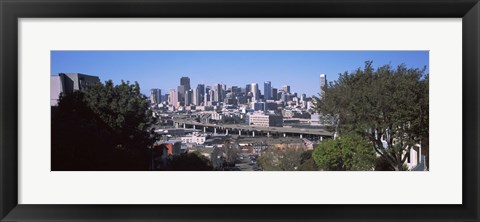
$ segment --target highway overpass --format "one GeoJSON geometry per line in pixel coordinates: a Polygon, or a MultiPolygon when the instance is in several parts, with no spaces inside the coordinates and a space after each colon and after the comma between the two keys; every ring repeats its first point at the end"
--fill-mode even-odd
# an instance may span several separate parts
{"type": "Polygon", "coordinates": [[[319,128],[304,128],[282,127],[265,127],[253,126],[237,124],[221,124],[221,125],[206,123],[202,123],[187,119],[173,118],[175,127],[192,128],[202,130],[205,132],[212,132],[218,134],[236,134],[246,136],[274,136],[289,137],[293,136],[302,138],[305,137],[322,140],[322,139],[327,138],[333,137],[333,133],[319,128]]]}

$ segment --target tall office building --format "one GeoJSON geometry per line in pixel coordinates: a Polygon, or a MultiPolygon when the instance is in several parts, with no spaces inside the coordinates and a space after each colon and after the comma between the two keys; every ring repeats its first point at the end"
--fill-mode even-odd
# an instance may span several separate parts
{"type": "Polygon", "coordinates": [[[320,74],[320,99],[322,99],[324,95],[325,91],[324,93],[324,88],[327,84],[327,82],[326,75],[324,74],[320,74]]]}
{"type": "Polygon", "coordinates": [[[214,90],[209,90],[208,92],[208,96],[210,99],[207,104],[211,106],[212,105],[214,100],[213,101],[214,97],[214,90]]]}
{"type": "Polygon", "coordinates": [[[278,100],[277,92],[278,94],[277,88],[271,88],[271,96],[272,98],[271,99],[276,101],[277,100],[278,100]]]}
{"type": "Polygon", "coordinates": [[[287,93],[290,93],[290,86],[288,85],[284,85],[283,87],[282,85],[282,90],[287,93]]]}
{"type": "Polygon", "coordinates": [[[177,107],[178,101],[178,94],[175,89],[170,89],[169,93],[169,97],[168,101],[169,105],[171,105],[175,107],[177,107]]]}
{"type": "Polygon", "coordinates": [[[169,98],[170,94],[169,93],[165,93],[167,94],[162,95],[161,100],[162,98],[161,102],[164,103],[162,102],[167,102],[168,103],[169,98]]]}
{"type": "Polygon", "coordinates": [[[245,89],[245,93],[247,96],[250,91],[251,93],[251,84],[247,84],[245,89]]]}
{"type": "Polygon", "coordinates": [[[199,105],[199,102],[197,94],[198,94],[197,91],[196,87],[195,90],[192,90],[192,102],[191,100],[192,105],[199,105]]]}
{"type": "Polygon", "coordinates": [[[203,84],[198,84],[195,90],[194,103],[195,105],[199,105],[203,103],[204,103],[205,91],[205,85],[203,84]]]}
{"type": "Polygon", "coordinates": [[[158,89],[158,97],[157,98],[158,104],[162,103],[162,93],[161,89],[158,89]]]}
{"type": "Polygon", "coordinates": [[[284,102],[288,102],[289,93],[283,92],[282,91],[281,100],[284,102]]]}
{"type": "Polygon", "coordinates": [[[185,103],[185,95],[186,91],[187,91],[191,89],[190,84],[190,78],[188,77],[181,77],[180,80],[180,86],[177,87],[178,99],[179,102],[183,104],[185,103]]]}
{"type": "Polygon", "coordinates": [[[270,100],[271,98],[271,83],[270,81],[266,81],[265,83],[264,81],[264,99],[266,100],[270,100]]]}
{"type": "Polygon", "coordinates": [[[224,85],[222,82],[221,87],[222,85],[221,96],[221,101],[223,101],[225,99],[227,91],[227,87],[225,83],[224,85]]]}
{"type": "Polygon", "coordinates": [[[252,95],[252,100],[254,101],[258,101],[259,97],[260,97],[259,92],[258,84],[256,83],[252,83],[251,86],[251,90],[253,97],[252,95]]]}
{"type": "Polygon", "coordinates": [[[204,105],[211,105],[211,99],[212,101],[211,94],[211,87],[207,85],[205,90],[204,105]]]}
{"type": "Polygon", "coordinates": [[[190,78],[188,77],[181,77],[180,81],[180,85],[184,86],[186,91],[191,89],[190,84],[190,78]]]}
{"type": "Polygon", "coordinates": [[[177,87],[178,101],[182,103],[183,105],[185,98],[185,91],[186,93],[185,86],[183,85],[181,85],[177,87]]]}
{"type": "Polygon", "coordinates": [[[231,94],[232,92],[233,97],[238,96],[240,93],[240,88],[239,90],[238,86],[231,86],[230,89],[231,94]]]}
{"type": "Polygon", "coordinates": [[[187,106],[191,105],[193,96],[193,90],[191,89],[186,91],[185,92],[185,97],[184,102],[185,106],[187,106]]]}
{"type": "Polygon", "coordinates": [[[222,98],[223,92],[223,86],[220,84],[215,84],[214,87],[214,97],[213,101],[218,102],[220,102],[224,99],[222,98]]]}
{"type": "Polygon", "coordinates": [[[153,104],[157,104],[161,103],[161,90],[159,89],[151,89],[150,94],[150,102],[153,104]]]}

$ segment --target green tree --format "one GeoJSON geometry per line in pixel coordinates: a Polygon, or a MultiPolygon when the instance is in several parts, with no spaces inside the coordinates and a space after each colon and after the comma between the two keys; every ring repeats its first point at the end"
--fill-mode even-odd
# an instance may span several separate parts
{"type": "Polygon", "coordinates": [[[269,148],[261,152],[257,160],[258,165],[265,171],[280,171],[282,170],[280,166],[278,155],[279,151],[274,148],[269,148]]]}
{"type": "Polygon", "coordinates": [[[358,69],[350,73],[346,72],[339,75],[338,80],[329,84],[323,89],[325,93],[321,100],[317,98],[315,103],[317,111],[323,114],[329,114],[337,116],[340,124],[339,130],[340,134],[353,131],[369,139],[372,143],[373,149],[396,170],[401,170],[406,159],[409,149],[416,144],[421,144],[424,151],[428,151],[428,84],[429,78],[424,69],[408,68],[404,65],[399,65],[395,70],[389,65],[382,66],[374,70],[371,61],[367,61],[363,69],[358,69]]]}
{"type": "Polygon", "coordinates": [[[308,155],[309,154],[305,155],[303,149],[287,148],[282,150],[272,147],[263,151],[259,157],[257,162],[262,169],[266,171],[285,171],[308,170],[312,170],[312,166],[308,166],[308,155]]]}
{"type": "Polygon", "coordinates": [[[225,140],[223,145],[220,149],[223,153],[225,157],[225,162],[223,163],[227,166],[235,166],[235,162],[238,156],[239,151],[237,147],[239,146],[231,143],[230,140],[225,140]]]}
{"type": "Polygon", "coordinates": [[[146,98],[140,92],[140,88],[137,82],[133,85],[123,82],[115,87],[110,80],[103,84],[97,84],[88,88],[84,92],[78,91],[61,98],[58,106],[52,110],[52,170],[149,170],[149,156],[148,147],[154,142],[150,139],[150,135],[146,130],[148,118],[146,98]]]}
{"type": "Polygon", "coordinates": [[[320,170],[343,171],[362,171],[373,170],[375,166],[375,160],[376,158],[375,153],[371,147],[370,142],[357,135],[343,135],[343,136],[334,140],[328,140],[321,142],[314,150],[313,157],[320,170]]]}
{"type": "Polygon", "coordinates": [[[302,153],[301,156],[300,164],[298,168],[299,171],[317,171],[318,169],[318,168],[313,158],[313,151],[309,150],[302,153]]]}

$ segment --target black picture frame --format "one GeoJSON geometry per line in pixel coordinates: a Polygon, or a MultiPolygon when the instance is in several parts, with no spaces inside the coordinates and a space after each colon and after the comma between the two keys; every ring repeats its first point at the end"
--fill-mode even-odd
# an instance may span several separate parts
{"type": "Polygon", "coordinates": [[[1,29],[0,90],[0,221],[98,221],[103,220],[150,221],[154,220],[165,221],[266,221],[440,221],[479,221],[479,156],[478,105],[480,64],[479,49],[480,6],[477,0],[296,0],[145,0],[141,1],[129,0],[110,1],[76,0],[0,0],[1,29]],[[22,18],[48,18],[67,18],[86,17],[90,18],[153,17],[210,17],[214,18],[241,17],[278,18],[309,17],[432,18],[462,18],[463,52],[462,78],[463,140],[463,205],[62,205],[28,205],[18,204],[18,156],[17,152],[18,138],[18,28],[17,19],[22,18]]]}

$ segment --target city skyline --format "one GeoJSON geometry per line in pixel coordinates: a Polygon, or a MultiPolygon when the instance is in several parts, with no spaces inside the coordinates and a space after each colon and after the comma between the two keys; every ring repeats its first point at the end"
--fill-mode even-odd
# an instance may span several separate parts
{"type": "Polygon", "coordinates": [[[308,96],[318,96],[320,74],[325,74],[329,82],[337,79],[339,73],[351,71],[364,66],[364,61],[372,60],[374,67],[390,64],[394,67],[402,63],[409,67],[422,68],[426,66],[428,74],[428,51],[51,51],[51,75],[73,72],[100,76],[102,82],[111,79],[117,84],[121,81],[139,82],[143,94],[149,97],[151,89],[159,89],[163,92],[168,92],[172,89],[178,89],[180,77],[190,77],[190,83],[188,88],[195,89],[199,83],[212,87],[216,84],[224,85],[228,88],[232,86],[244,87],[248,84],[257,83],[260,91],[264,95],[264,82],[270,82],[270,88],[280,89],[285,85],[290,85],[291,92],[304,93],[308,96]]]}

